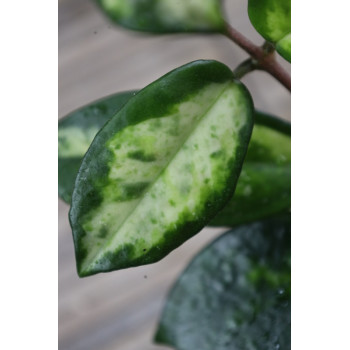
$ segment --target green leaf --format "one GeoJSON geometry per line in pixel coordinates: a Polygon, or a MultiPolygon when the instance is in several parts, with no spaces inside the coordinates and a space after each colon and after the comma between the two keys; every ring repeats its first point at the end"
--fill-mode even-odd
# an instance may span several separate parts
{"type": "Polygon", "coordinates": [[[277,51],[287,60],[290,62],[291,52],[291,0],[249,0],[248,5],[248,14],[251,21],[256,30],[267,40],[276,44],[277,51]]]}
{"type": "Polygon", "coordinates": [[[108,16],[111,19],[118,24],[130,29],[141,31],[157,33],[192,32],[219,32],[223,30],[224,26],[224,21],[221,14],[220,0],[97,0],[101,8],[108,16]]]}
{"type": "Polygon", "coordinates": [[[291,62],[291,36],[292,35],[288,34],[286,36],[277,42],[276,49],[279,54],[288,61],[291,62]]]}
{"type": "Polygon", "coordinates": [[[251,134],[253,121],[253,108],[250,95],[241,83],[233,80],[233,75],[229,68],[217,61],[196,61],[174,70],[137,93],[98,133],[83,160],[73,192],[70,218],[75,246],[78,275],[83,276],[150,263],[157,261],[195,234],[219,211],[232,195],[240,172],[251,134]]]}
{"type": "MultiPolygon", "coordinates": [[[[232,226],[257,220],[282,212],[289,212],[291,196],[290,189],[291,185],[290,176],[290,123],[256,110],[255,115],[255,125],[243,168],[233,197],[220,213],[209,224],[213,226],[232,226]]],[[[99,128],[115,114],[125,103],[128,99],[135,95],[137,91],[130,91],[109,96],[82,108],[70,114],[59,121],[59,194],[66,202],[70,203],[77,173],[84,155],[99,128]]]]}
{"type": "Polygon", "coordinates": [[[290,218],[280,218],[239,227],[220,237],[197,255],[180,277],[169,294],[155,338],[156,342],[172,346],[179,350],[231,350],[290,349],[290,326],[291,322],[290,307],[290,218]]]}
{"type": "Polygon", "coordinates": [[[255,115],[255,123],[251,139],[240,177],[233,197],[230,201],[224,208],[209,224],[213,226],[235,226],[240,224],[262,219],[283,212],[289,212],[291,204],[291,166],[290,168],[291,154],[290,123],[281,120],[261,112],[257,111],[255,115]]]}
{"type": "Polygon", "coordinates": [[[136,94],[136,91],[129,91],[115,94],[94,102],[75,111],[63,118],[59,120],[58,127],[58,192],[60,197],[68,203],[70,203],[72,194],[74,188],[75,180],[83,158],[91,143],[96,134],[101,128],[130,98],[136,94]]]}

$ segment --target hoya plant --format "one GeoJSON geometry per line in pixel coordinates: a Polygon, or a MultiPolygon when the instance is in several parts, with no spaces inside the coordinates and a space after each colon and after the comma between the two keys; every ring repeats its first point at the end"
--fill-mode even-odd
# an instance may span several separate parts
{"type": "Polygon", "coordinates": [[[226,36],[246,51],[251,57],[231,68],[217,61],[198,59],[175,69],[138,91],[123,91],[94,102],[71,113],[59,121],[58,132],[59,196],[70,205],[69,219],[72,230],[78,276],[83,277],[157,262],[198,233],[207,225],[229,227],[228,232],[217,239],[196,256],[174,285],[169,295],[154,340],[180,350],[213,349],[290,349],[290,144],[291,130],[290,123],[255,108],[250,92],[240,81],[243,76],[256,70],[263,70],[278,80],[284,88],[290,90],[290,76],[276,60],[277,54],[291,62],[291,47],[290,0],[248,0],[248,14],[253,26],[266,41],[261,47],[253,43],[227,23],[222,0],[100,0],[96,3],[112,23],[134,30],[157,34],[176,33],[218,33],[226,36]]]}

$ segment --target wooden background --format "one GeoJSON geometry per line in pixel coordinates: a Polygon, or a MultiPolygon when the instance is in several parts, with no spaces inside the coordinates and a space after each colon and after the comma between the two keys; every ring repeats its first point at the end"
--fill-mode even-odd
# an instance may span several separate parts
{"type": "MultiPolygon", "coordinates": [[[[102,15],[91,0],[58,0],[59,23],[58,34],[59,56],[59,116],[62,117],[71,111],[96,99],[119,91],[142,88],[172,69],[196,59],[216,59],[233,68],[248,56],[226,38],[216,35],[171,35],[155,36],[137,33],[114,27],[102,15]]],[[[177,277],[196,253],[225,230],[225,228],[209,229],[207,228],[156,264],[79,279],[76,273],[72,238],[67,216],[69,207],[59,199],[58,255],[59,301],[59,350],[154,350],[170,349],[152,344],[152,339],[167,293],[177,277]]],[[[290,94],[272,78],[263,72],[254,72],[243,80],[252,94],[256,107],[280,116],[286,119],[290,119],[290,94]]],[[[230,22],[257,43],[263,43],[262,39],[251,26],[246,14],[247,1],[233,0],[225,2],[230,22]]]]}

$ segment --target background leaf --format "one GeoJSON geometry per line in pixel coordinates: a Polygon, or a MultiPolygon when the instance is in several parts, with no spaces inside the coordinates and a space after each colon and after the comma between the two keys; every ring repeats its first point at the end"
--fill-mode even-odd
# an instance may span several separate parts
{"type": "Polygon", "coordinates": [[[70,203],[74,187],[76,176],[80,167],[82,159],[96,134],[101,128],[130,98],[136,94],[136,91],[129,91],[115,94],[96,101],[73,112],[58,121],[58,194],[65,202],[70,203]]]}
{"type": "Polygon", "coordinates": [[[250,95],[241,83],[233,81],[232,70],[217,61],[196,61],[172,71],[136,94],[98,133],[83,160],[73,193],[70,219],[75,244],[78,273],[82,276],[155,262],[163,257],[205,226],[232,195],[241,169],[251,135],[253,119],[253,107],[250,95]]]}
{"type": "Polygon", "coordinates": [[[100,6],[107,15],[116,23],[130,29],[141,31],[159,33],[188,32],[220,32],[224,26],[224,22],[221,15],[220,0],[97,0],[100,6]]]}
{"type": "Polygon", "coordinates": [[[209,224],[213,226],[235,226],[240,224],[262,219],[283,212],[289,212],[291,203],[291,166],[290,168],[291,154],[290,123],[286,122],[262,112],[256,111],[255,116],[255,123],[251,139],[240,177],[233,197],[230,201],[223,209],[209,224]]]}
{"type": "Polygon", "coordinates": [[[217,350],[290,349],[290,217],[285,217],[238,227],[220,237],[197,255],[180,277],[169,294],[155,338],[156,342],[173,346],[179,350],[191,350],[195,349],[208,350],[217,350]]]}
{"type": "Polygon", "coordinates": [[[257,31],[267,40],[276,44],[277,51],[287,60],[290,62],[291,54],[291,0],[249,0],[248,5],[248,12],[251,22],[257,31]]]}

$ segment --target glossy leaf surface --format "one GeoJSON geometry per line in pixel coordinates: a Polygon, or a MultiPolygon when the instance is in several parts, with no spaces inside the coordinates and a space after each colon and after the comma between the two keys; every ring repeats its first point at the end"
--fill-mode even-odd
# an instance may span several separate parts
{"type": "Polygon", "coordinates": [[[251,139],[240,177],[233,197],[230,201],[223,209],[209,224],[213,226],[235,226],[240,224],[262,219],[283,212],[289,212],[291,204],[291,150],[290,123],[281,120],[260,112],[256,112],[255,117],[255,123],[251,139]]]}
{"type": "Polygon", "coordinates": [[[276,49],[284,58],[290,62],[291,52],[291,0],[249,0],[248,5],[248,12],[250,20],[257,31],[267,40],[276,44],[276,49]]]}
{"type": "Polygon", "coordinates": [[[280,349],[289,350],[291,346],[290,341],[290,222],[290,218],[280,218],[238,227],[220,237],[197,255],[180,277],[171,291],[166,303],[155,339],[159,343],[170,345],[179,350],[228,350],[237,349],[241,350],[280,349]]]}
{"type": "Polygon", "coordinates": [[[68,203],[70,203],[76,177],[83,158],[93,139],[97,133],[102,127],[130,98],[136,94],[136,91],[129,91],[115,94],[94,102],[75,111],[63,118],[59,120],[58,127],[58,193],[61,198],[68,203]]]}
{"type": "MultiPolygon", "coordinates": [[[[290,124],[256,110],[255,115],[255,124],[248,151],[238,183],[235,191],[235,195],[219,214],[209,223],[213,226],[232,226],[261,219],[282,212],[287,212],[290,208],[291,193],[290,168],[290,124]]],[[[119,109],[136,92],[126,92],[110,96],[72,113],[59,122],[59,154],[65,144],[69,146],[70,154],[80,154],[80,156],[63,158],[59,156],[59,194],[65,200],[70,203],[75,181],[83,156],[88,148],[88,144],[94,137],[99,127],[112,117],[115,111],[119,109]]]]}
{"type": "Polygon", "coordinates": [[[70,218],[74,238],[78,273],[82,276],[155,262],[163,257],[197,232],[220,210],[232,195],[241,169],[251,135],[253,120],[253,108],[250,95],[241,83],[234,81],[232,73],[228,67],[216,61],[196,61],[172,71],[136,94],[98,133],[82,162],[73,194],[70,218]]]}
{"type": "Polygon", "coordinates": [[[127,28],[140,31],[160,33],[185,32],[220,32],[225,24],[221,15],[220,0],[98,0],[99,5],[103,10],[114,22],[127,28]]]}

